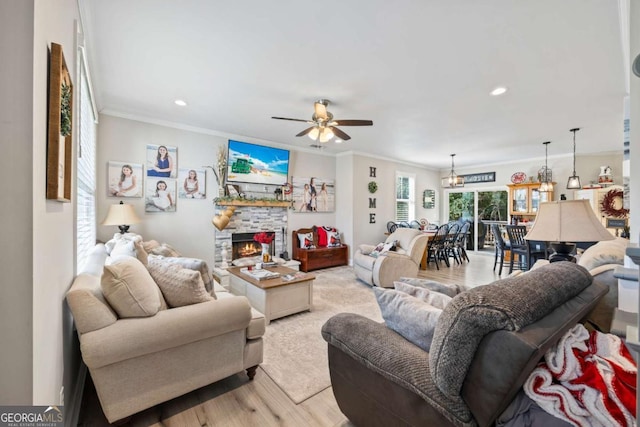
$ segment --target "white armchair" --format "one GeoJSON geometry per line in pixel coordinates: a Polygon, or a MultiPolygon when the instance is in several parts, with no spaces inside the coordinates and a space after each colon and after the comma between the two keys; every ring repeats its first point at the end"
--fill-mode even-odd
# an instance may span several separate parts
{"type": "Polygon", "coordinates": [[[410,228],[399,228],[387,237],[385,244],[395,242],[396,250],[384,252],[375,257],[370,255],[374,247],[369,245],[361,245],[354,255],[353,260],[355,274],[361,280],[372,286],[387,287],[393,287],[393,282],[402,277],[416,277],[429,237],[419,230],[410,228]]]}

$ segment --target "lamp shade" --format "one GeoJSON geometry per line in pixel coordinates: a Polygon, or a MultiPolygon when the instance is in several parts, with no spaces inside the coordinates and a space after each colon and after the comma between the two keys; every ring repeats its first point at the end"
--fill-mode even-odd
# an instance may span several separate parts
{"type": "Polygon", "coordinates": [[[116,226],[136,224],[142,221],[140,219],[137,215],[132,205],[124,204],[121,201],[120,204],[111,205],[108,212],[107,216],[102,223],[102,225],[118,225],[116,226]]]}
{"type": "Polygon", "coordinates": [[[531,240],[553,242],[589,242],[607,240],[613,240],[614,236],[603,226],[592,209],[588,200],[568,200],[564,201],[547,202],[541,203],[533,226],[524,239],[531,240]]]}

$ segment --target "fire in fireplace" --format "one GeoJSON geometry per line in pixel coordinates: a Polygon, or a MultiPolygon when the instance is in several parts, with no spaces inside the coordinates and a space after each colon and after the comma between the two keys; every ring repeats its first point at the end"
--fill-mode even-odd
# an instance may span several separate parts
{"type": "MultiPolygon", "coordinates": [[[[251,232],[249,233],[233,233],[231,237],[232,243],[232,260],[240,258],[259,256],[262,252],[262,245],[252,239],[257,232],[251,232]]],[[[273,256],[275,251],[275,240],[270,243],[269,253],[273,256]]]]}

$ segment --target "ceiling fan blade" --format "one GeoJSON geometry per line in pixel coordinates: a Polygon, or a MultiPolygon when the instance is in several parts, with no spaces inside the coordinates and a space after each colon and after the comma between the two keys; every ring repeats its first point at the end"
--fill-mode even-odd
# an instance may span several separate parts
{"type": "Polygon", "coordinates": [[[372,126],[373,122],[370,120],[335,120],[332,124],[338,125],[341,126],[372,126]]]}
{"type": "Polygon", "coordinates": [[[335,136],[343,140],[344,141],[351,139],[351,137],[343,131],[336,127],[330,126],[329,128],[331,129],[335,136]]]}
{"type": "Polygon", "coordinates": [[[314,123],[310,121],[309,120],[297,119],[292,118],[276,117],[270,117],[273,119],[285,120],[294,121],[310,123],[314,123]]]}
{"type": "Polygon", "coordinates": [[[312,126],[302,131],[295,136],[298,137],[306,135],[312,131],[317,126],[312,126]]]}
{"type": "Polygon", "coordinates": [[[318,102],[315,102],[314,106],[315,112],[315,118],[319,119],[322,121],[326,121],[327,119],[327,112],[326,105],[322,103],[318,102]]]}

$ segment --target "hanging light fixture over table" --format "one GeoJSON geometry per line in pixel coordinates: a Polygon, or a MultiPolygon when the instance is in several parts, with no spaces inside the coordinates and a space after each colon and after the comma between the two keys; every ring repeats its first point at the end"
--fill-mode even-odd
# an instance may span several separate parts
{"type": "Polygon", "coordinates": [[[545,160],[544,175],[541,181],[541,184],[539,188],[539,192],[549,192],[553,191],[553,183],[548,181],[548,145],[552,141],[542,142],[545,146],[545,160]]]}
{"type": "Polygon", "coordinates": [[[455,174],[454,167],[454,158],[456,154],[451,154],[451,171],[449,176],[442,178],[442,186],[451,188],[460,187],[464,186],[464,178],[455,174]]]}
{"type": "Polygon", "coordinates": [[[570,132],[573,132],[573,174],[568,179],[566,189],[580,189],[581,185],[579,175],[577,177],[575,164],[576,160],[576,149],[575,136],[577,131],[581,129],[575,128],[570,130],[570,132]]]}

